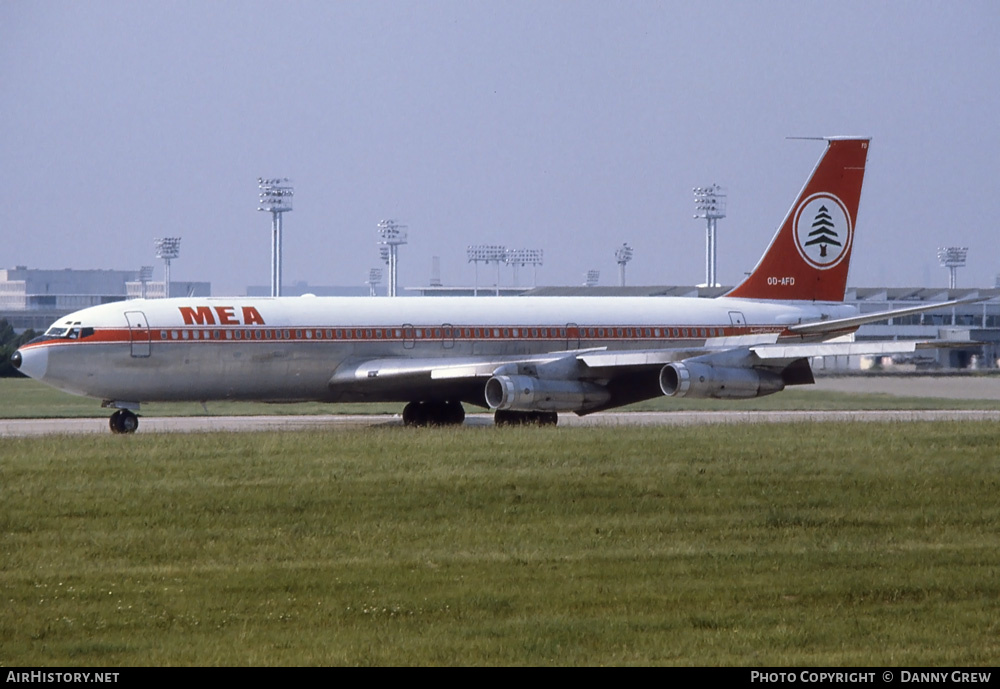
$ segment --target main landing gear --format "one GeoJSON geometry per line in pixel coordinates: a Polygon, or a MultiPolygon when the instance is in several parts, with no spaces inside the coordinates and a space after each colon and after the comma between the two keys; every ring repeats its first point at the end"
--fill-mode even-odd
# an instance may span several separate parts
{"type": "Polygon", "coordinates": [[[549,425],[556,426],[558,421],[558,414],[555,412],[532,412],[505,410],[497,410],[494,415],[494,422],[496,426],[521,425],[535,425],[544,426],[549,425]]]}
{"type": "Polygon", "coordinates": [[[426,426],[461,425],[465,417],[465,413],[461,403],[455,400],[443,401],[410,402],[405,406],[402,414],[404,425],[409,426],[426,426]]]}
{"type": "Polygon", "coordinates": [[[109,424],[111,431],[116,434],[128,434],[133,433],[137,430],[139,423],[137,415],[128,409],[119,409],[110,416],[109,424]]]}

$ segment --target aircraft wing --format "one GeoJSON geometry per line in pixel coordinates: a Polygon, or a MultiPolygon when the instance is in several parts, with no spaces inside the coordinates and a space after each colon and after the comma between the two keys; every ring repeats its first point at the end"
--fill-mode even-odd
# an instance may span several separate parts
{"type": "Polygon", "coordinates": [[[733,366],[781,369],[796,361],[824,356],[883,356],[912,353],[922,349],[937,349],[951,347],[967,347],[976,343],[968,341],[913,341],[832,342],[779,344],[775,343],[759,344],[716,350],[706,349],[696,352],[680,352],[676,350],[612,351],[597,351],[578,354],[577,358],[593,370],[602,369],[632,369],[654,366],[663,366],[673,362],[693,360],[707,365],[724,367],[733,366]]]}
{"type": "Polygon", "coordinates": [[[812,335],[854,330],[858,326],[902,316],[927,312],[957,305],[972,303],[986,300],[979,297],[970,297],[961,299],[900,309],[865,314],[844,318],[796,324],[788,327],[789,332],[801,335],[812,335]]]}
{"type": "Polygon", "coordinates": [[[498,368],[513,365],[542,365],[586,352],[603,351],[604,347],[586,350],[570,350],[536,355],[487,357],[477,356],[450,358],[431,357],[419,358],[389,357],[385,358],[348,360],[339,366],[330,380],[330,386],[354,384],[367,381],[383,380],[391,378],[421,377],[429,381],[453,379],[491,377],[498,368]]]}
{"type": "Polygon", "coordinates": [[[694,371],[699,381],[718,379],[718,386],[679,393],[697,396],[756,396],[767,393],[759,388],[762,379],[776,391],[787,385],[814,383],[808,359],[820,356],[877,356],[912,353],[920,349],[970,345],[969,341],[956,343],[929,341],[778,343],[775,333],[735,338],[714,338],[694,349],[608,350],[604,347],[520,356],[471,356],[452,359],[436,357],[418,358],[394,357],[348,360],[337,367],[328,384],[333,400],[362,398],[407,400],[417,396],[429,399],[457,399],[479,406],[486,406],[484,391],[489,380],[498,378],[513,381],[523,388],[524,383],[558,392],[564,388],[592,393],[595,385],[607,392],[607,401],[579,413],[611,408],[668,394],[661,383],[669,368],[676,372],[694,371]],[[735,384],[747,376],[752,381],[735,393],[735,384]]]}
{"type": "Polygon", "coordinates": [[[374,359],[348,359],[338,366],[328,383],[333,399],[371,396],[378,399],[397,398],[401,401],[411,400],[416,396],[426,399],[457,399],[480,406],[485,406],[484,390],[485,382],[498,373],[521,373],[537,376],[540,369],[544,375],[562,377],[579,376],[580,372],[564,370],[554,371],[553,367],[564,369],[573,368],[578,364],[576,356],[584,352],[604,350],[598,349],[561,351],[536,355],[474,356],[452,358],[434,357],[418,358],[390,357],[374,359]]]}

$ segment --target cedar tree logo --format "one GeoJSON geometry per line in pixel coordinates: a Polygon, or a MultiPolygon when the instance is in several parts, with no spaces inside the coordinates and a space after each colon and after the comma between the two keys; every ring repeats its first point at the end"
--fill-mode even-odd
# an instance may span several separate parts
{"type": "Polygon", "coordinates": [[[794,236],[797,249],[804,260],[813,267],[822,270],[836,266],[848,252],[853,238],[853,230],[847,209],[839,198],[828,193],[818,193],[809,197],[799,206],[794,219],[794,236]]]}

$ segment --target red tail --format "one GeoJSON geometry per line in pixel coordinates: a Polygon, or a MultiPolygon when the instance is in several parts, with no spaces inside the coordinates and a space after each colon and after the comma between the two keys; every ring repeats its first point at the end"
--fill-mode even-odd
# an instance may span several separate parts
{"type": "Polygon", "coordinates": [[[753,272],[726,296],[757,299],[780,300],[842,301],[844,297],[866,159],[870,139],[851,138],[847,139],[827,139],[828,147],[753,272]]]}

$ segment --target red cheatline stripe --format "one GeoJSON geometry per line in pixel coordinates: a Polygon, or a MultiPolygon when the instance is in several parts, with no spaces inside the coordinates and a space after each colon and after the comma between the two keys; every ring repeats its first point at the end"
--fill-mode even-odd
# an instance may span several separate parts
{"type": "Polygon", "coordinates": [[[284,341],[359,342],[512,341],[559,341],[563,340],[600,341],[653,341],[747,335],[782,331],[782,326],[653,326],[609,326],[481,326],[333,327],[275,327],[193,326],[145,329],[111,328],[96,329],[93,334],[81,340],[59,339],[50,340],[25,347],[72,344],[77,342],[96,343],[159,342],[251,342],[284,341]]]}

